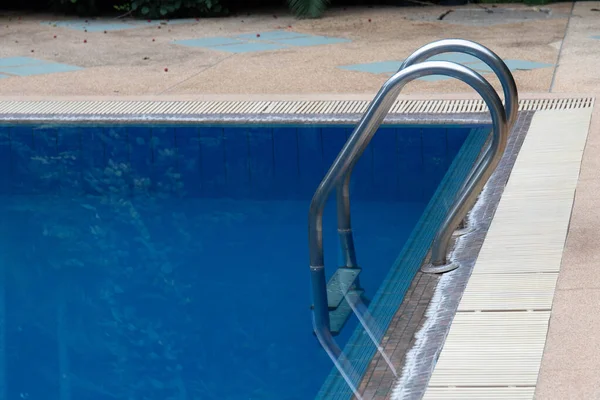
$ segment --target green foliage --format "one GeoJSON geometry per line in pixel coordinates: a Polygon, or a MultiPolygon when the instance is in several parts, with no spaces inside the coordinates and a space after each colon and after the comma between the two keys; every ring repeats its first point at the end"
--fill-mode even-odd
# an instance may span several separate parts
{"type": "MultiPolygon", "coordinates": [[[[185,17],[206,17],[226,15],[228,11],[227,5],[236,8],[236,6],[245,7],[245,1],[227,0],[49,0],[56,11],[81,15],[98,15],[117,11],[130,13],[135,17],[147,19],[155,19],[185,17]]],[[[286,0],[292,13],[300,18],[317,18],[321,16],[333,0],[286,0]]],[[[261,4],[257,1],[256,7],[261,4]]]]}
{"type": "Polygon", "coordinates": [[[183,16],[198,15],[209,16],[220,15],[226,13],[226,9],[222,5],[219,0],[133,0],[129,3],[131,9],[136,15],[148,18],[165,18],[175,16],[183,16]]]}
{"type": "Polygon", "coordinates": [[[131,4],[128,2],[123,4],[114,5],[114,9],[121,12],[130,12],[131,10],[131,4]]]}
{"type": "Polygon", "coordinates": [[[322,15],[329,4],[331,0],[288,0],[288,4],[292,12],[297,16],[301,18],[317,18],[322,15]]]}
{"type": "Polygon", "coordinates": [[[112,9],[122,12],[125,11],[131,11],[134,16],[148,19],[197,16],[214,16],[226,14],[227,10],[223,5],[221,0],[102,0],[51,0],[53,7],[58,11],[69,13],[76,13],[82,15],[94,15],[112,9]]]}

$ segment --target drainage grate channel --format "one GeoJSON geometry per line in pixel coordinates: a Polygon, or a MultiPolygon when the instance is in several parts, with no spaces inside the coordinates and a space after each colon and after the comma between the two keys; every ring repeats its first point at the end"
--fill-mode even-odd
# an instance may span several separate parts
{"type": "MultiPolygon", "coordinates": [[[[29,114],[42,115],[150,115],[175,114],[182,115],[205,114],[209,115],[248,114],[269,114],[273,115],[298,114],[361,114],[367,109],[369,101],[362,101],[169,101],[0,101],[0,115],[25,115],[29,114]]],[[[485,113],[488,109],[483,100],[396,100],[391,109],[391,114],[423,114],[485,113]]],[[[519,110],[524,111],[576,109],[593,107],[594,97],[581,97],[581,98],[543,99],[527,99],[519,102],[519,110]]]]}
{"type": "MultiPolygon", "coordinates": [[[[551,310],[573,203],[581,162],[590,123],[592,110],[583,108],[593,103],[587,99],[563,99],[558,101],[544,100],[537,106],[546,111],[561,106],[564,112],[537,112],[534,116],[485,238],[432,373],[424,399],[533,399],[543,356],[551,310]]],[[[525,105],[532,108],[537,105],[531,102],[525,105]]],[[[450,282],[451,276],[446,276],[441,279],[450,282]]]]}

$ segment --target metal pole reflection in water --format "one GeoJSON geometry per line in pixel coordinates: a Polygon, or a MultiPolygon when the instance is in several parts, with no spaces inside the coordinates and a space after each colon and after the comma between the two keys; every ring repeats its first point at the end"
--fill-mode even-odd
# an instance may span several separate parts
{"type": "MultiPolygon", "coordinates": [[[[351,364],[332,337],[329,331],[320,330],[315,328],[315,333],[319,342],[328,355],[343,378],[353,392],[357,400],[363,400],[363,399],[357,388],[359,382],[360,376],[354,369],[351,364]]],[[[315,324],[314,317],[313,318],[313,325],[315,324]]]]}
{"type": "Polygon", "coordinates": [[[349,296],[345,295],[346,300],[352,309],[354,313],[372,341],[394,375],[394,377],[398,378],[397,372],[389,357],[385,352],[385,349],[381,346],[380,341],[383,336],[383,329],[380,328],[375,320],[369,312],[367,307],[360,298],[354,301],[349,296]]]}

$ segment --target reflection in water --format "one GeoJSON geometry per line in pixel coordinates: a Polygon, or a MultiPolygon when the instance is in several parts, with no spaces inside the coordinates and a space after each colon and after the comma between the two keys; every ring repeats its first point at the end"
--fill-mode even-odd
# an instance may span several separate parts
{"type": "MultiPolygon", "coordinates": [[[[26,392],[30,399],[175,399],[304,399],[313,397],[332,365],[310,331],[308,280],[306,269],[306,202],[261,202],[140,197],[132,198],[118,196],[33,196],[0,198],[4,227],[2,233],[2,296],[0,304],[7,318],[0,336],[6,343],[4,356],[10,369],[0,376],[7,380],[9,399],[26,392]]],[[[404,240],[408,229],[406,215],[417,215],[421,205],[358,204],[355,220],[361,243],[360,253],[369,270],[361,283],[372,294],[396,255],[397,243],[404,240]]],[[[327,243],[335,244],[335,224],[328,224],[327,243]]],[[[357,323],[352,321],[339,338],[343,344],[357,323]]],[[[335,252],[330,251],[328,263],[335,265],[335,252]]]]}
{"type": "MultiPolygon", "coordinates": [[[[35,146],[31,143],[31,130],[11,142],[11,188],[21,196],[0,196],[0,329],[0,400],[26,398],[33,400],[303,400],[314,397],[332,365],[311,331],[306,227],[309,193],[304,201],[258,201],[188,198],[178,171],[177,153],[168,148],[154,149],[151,168],[133,156],[144,152],[127,152],[127,145],[108,141],[117,130],[99,130],[109,136],[86,136],[88,145],[79,149],[77,136],[60,129],[62,151],[56,153],[56,136],[35,133],[35,146]],[[151,176],[136,173],[130,165],[144,165],[151,176]],[[131,157],[130,164],[112,161],[131,157]]],[[[374,294],[424,208],[424,203],[371,203],[356,201],[352,207],[359,261],[363,269],[361,284],[368,296],[374,294]]],[[[337,236],[334,220],[325,220],[326,265],[335,265],[337,236]]],[[[336,339],[343,345],[358,323],[353,319],[336,339]]],[[[146,145],[135,139],[128,146],[146,145]]],[[[336,216],[332,208],[325,215],[336,216]]]]}

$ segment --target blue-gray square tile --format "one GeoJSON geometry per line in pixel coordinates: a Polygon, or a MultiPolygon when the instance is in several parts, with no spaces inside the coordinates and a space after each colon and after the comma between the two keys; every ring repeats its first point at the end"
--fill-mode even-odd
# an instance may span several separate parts
{"type": "Polygon", "coordinates": [[[209,37],[205,38],[182,40],[173,42],[176,44],[194,47],[210,47],[226,45],[240,44],[245,43],[241,41],[234,38],[224,37],[209,37]]]}
{"type": "MultiPolygon", "coordinates": [[[[392,76],[400,68],[402,61],[384,61],[379,62],[341,66],[338,68],[354,71],[365,72],[377,74],[383,74],[387,76],[392,76]]],[[[452,53],[442,54],[433,57],[429,60],[447,61],[460,63],[472,69],[481,74],[486,74],[492,72],[492,69],[485,63],[476,58],[466,54],[452,53]]],[[[520,60],[504,60],[506,64],[511,71],[522,70],[529,70],[554,66],[552,64],[520,60]]],[[[420,78],[421,80],[430,81],[437,81],[451,78],[440,75],[436,75],[420,78]]]]}
{"type": "MultiPolygon", "coordinates": [[[[397,72],[402,64],[402,61],[396,61],[392,60],[390,61],[386,61],[362,64],[349,65],[340,67],[338,68],[354,71],[371,73],[376,74],[382,74],[390,77],[397,72]]],[[[450,78],[444,76],[438,75],[434,75],[421,78],[419,80],[430,81],[436,81],[441,80],[448,79],[450,78]]]]}
{"type": "Polygon", "coordinates": [[[450,77],[442,75],[429,75],[431,76],[427,76],[419,78],[418,80],[427,81],[431,82],[444,80],[451,79],[450,77]]]}
{"type": "Polygon", "coordinates": [[[472,69],[481,74],[492,72],[492,70],[487,64],[482,62],[477,62],[479,63],[474,63],[466,65],[468,67],[472,69]]]}
{"type": "MultiPolygon", "coordinates": [[[[554,64],[550,64],[535,62],[520,60],[503,60],[507,66],[511,71],[522,70],[529,70],[550,67],[554,64]]],[[[480,73],[491,73],[492,69],[486,64],[482,62],[472,64],[468,64],[468,68],[469,67],[475,70],[480,73]]]]}
{"type": "Polygon", "coordinates": [[[28,57],[10,57],[8,58],[0,58],[0,68],[5,67],[13,67],[17,66],[30,65],[41,64],[46,63],[46,61],[28,57]]]}
{"type": "Polygon", "coordinates": [[[536,62],[521,60],[505,60],[506,64],[511,71],[520,70],[530,70],[534,69],[545,68],[553,66],[553,64],[536,62]]]}
{"type": "Polygon", "coordinates": [[[434,61],[446,61],[464,64],[480,62],[481,61],[477,58],[468,54],[460,53],[444,53],[432,57],[427,60],[434,61]]]}
{"type": "Polygon", "coordinates": [[[285,39],[277,40],[277,43],[294,46],[315,46],[322,45],[331,44],[346,43],[351,41],[347,39],[321,36],[308,36],[299,38],[285,39]]]}
{"type": "Polygon", "coordinates": [[[86,22],[84,21],[76,20],[74,21],[64,21],[48,22],[43,24],[55,25],[58,27],[65,28],[73,30],[93,32],[112,31],[131,29],[137,26],[127,23],[118,22],[100,21],[90,21],[86,22]]]}
{"type": "Polygon", "coordinates": [[[211,49],[221,51],[233,53],[240,53],[255,52],[275,50],[286,48],[286,46],[281,45],[277,44],[265,43],[239,43],[241,44],[226,45],[211,47],[211,49]]]}
{"type": "Polygon", "coordinates": [[[274,40],[291,39],[305,37],[311,37],[308,35],[291,31],[279,30],[275,30],[277,31],[259,32],[257,33],[261,36],[257,38],[256,33],[252,34],[246,34],[235,36],[238,38],[246,40],[274,40]]]}
{"type": "Polygon", "coordinates": [[[0,73],[2,73],[20,76],[26,76],[42,74],[46,74],[60,72],[67,72],[76,71],[84,68],[64,64],[54,63],[43,63],[45,64],[29,65],[20,66],[12,67],[0,67],[0,73]]]}
{"type": "Polygon", "coordinates": [[[596,36],[591,36],[592,39],[600,39],[600,35],[596,36]]]}
{"type": "MultiPolygon", "coordinates": [[[[433,81],[437,81],[451,79],[450,77],[443,75],[429,75],[431,76],[427,76],[419,78],[416,80],[435,82],[433,81]]],[[[391,77],[396,72],[391,72],[393,73],[387,73],[384,75],[391,77]]]]}

